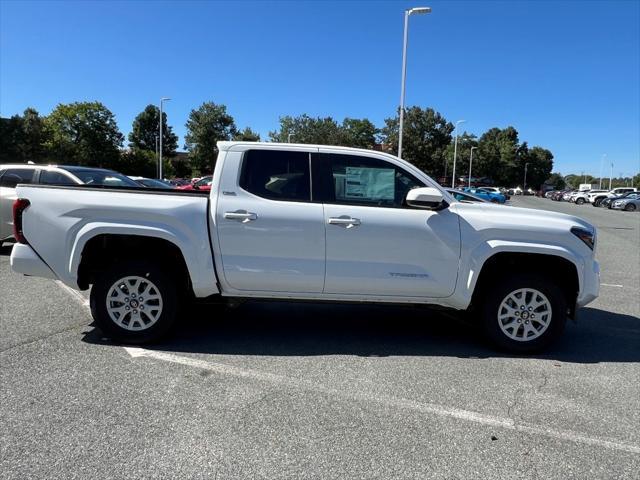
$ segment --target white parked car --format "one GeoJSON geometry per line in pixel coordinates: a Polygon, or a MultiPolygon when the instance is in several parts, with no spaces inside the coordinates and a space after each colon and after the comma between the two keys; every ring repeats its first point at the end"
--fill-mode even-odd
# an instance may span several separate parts
{"type": "Polygon", "coordinates": [[[616,197],[632,192],[636,192],[638,191],[636,187],[619,187],[613,189],[607,192],[599,194],[592,197],[592,206],[599,207],[602,201],[606,198],[612,198],[616,197]]]}
{"type": "Polygon", "coordinates": [[[369,302],[423,304],[470,311],[488,336],[498,347],[524,353],[542,348],[561,334],[566,319],[599,295],[599,267],[594,255],[597,234],[593,225],[576,217],[547,211],[504,207],[487,203],[459,202],[415,166],[385,153],[343,147],[243,142],[219,142],[213,182],[218,186],[208,197],[186,191],[79,189],[41,185],[18,186],[14,221],[17,241],[10,258],[14,272],[56,279],[75,289],[91,289],[91,310],[97,326],[109,337],[134,344],[154,341],[166,334],[183,312],[184,302],[191,298],[266,298],[339,302],[369,302]]]}

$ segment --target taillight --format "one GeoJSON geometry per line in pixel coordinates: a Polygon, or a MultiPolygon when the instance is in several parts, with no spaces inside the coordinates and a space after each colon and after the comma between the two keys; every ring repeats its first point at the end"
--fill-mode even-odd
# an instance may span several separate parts
{"type": "Polygon", "coordinates": [[[23,213],[30,205],[30,200],[22,198],[18,198],[13,205],[13,219],[14,237],[17,242],[23,244],[28,244],[23,232],[23,226],[22,217],[23,213]]]}

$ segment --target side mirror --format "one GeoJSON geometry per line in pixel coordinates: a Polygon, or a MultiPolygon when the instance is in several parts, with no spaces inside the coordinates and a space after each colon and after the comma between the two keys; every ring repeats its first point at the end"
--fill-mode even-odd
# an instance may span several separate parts
{"type": "Polygon", "coordinates": [[[433,209],[439,207],[443,201],[443,195],[438,189],[431,187],[423,187],[421,188],[416,188],[411,190],[407,193],[406,200],[407,205],[418,208],[433,209]]]}

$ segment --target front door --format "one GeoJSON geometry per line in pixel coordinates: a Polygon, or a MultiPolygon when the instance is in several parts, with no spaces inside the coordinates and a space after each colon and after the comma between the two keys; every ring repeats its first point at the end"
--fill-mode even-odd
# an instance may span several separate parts
{"type": "Polygon", "coordinates": [[[328,294],[346,294],[397,297],[445,297],[452,294],[456,283],[460,250],[460,236],[458,217],[447,209],[436,211],[407,207],[404,200],[407,192],[412,188],[426,186],[400,166],[380,158],[348,154],[332,153],[320,153],[320,161],[325,162],[324,174],[331,177],[324,182],[328,191],[325,203],[326,243],[326,272],[324,292],[328,294]]]}

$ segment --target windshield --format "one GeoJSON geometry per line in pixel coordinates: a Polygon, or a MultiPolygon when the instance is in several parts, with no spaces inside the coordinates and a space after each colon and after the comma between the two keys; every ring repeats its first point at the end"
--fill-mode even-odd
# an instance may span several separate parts
{"type": "Polygon", "coordinates": [[[154,179],[143,178],[136,181],[138,182],[146,187],[153,188],[169,189],[173,189],[173,186],[162,181],[154,179]]]}
{"type": "Polygon", "coordinates": [[[96,185],[114,187],[133,187],[140,188],[139,184],[125,176],[115,172],[98,170],[86,169],[88,170],[75,170],[71,172],[77,177],[86,185],[96,185]]]}
{"type": "Polygon", "coordinates": [[[203,186],[207,186],[211,185],[212,181],[212,176],[208,176],[201,179],[197,182],[196,181],[195,186],[201,187],[203,186]]]}

